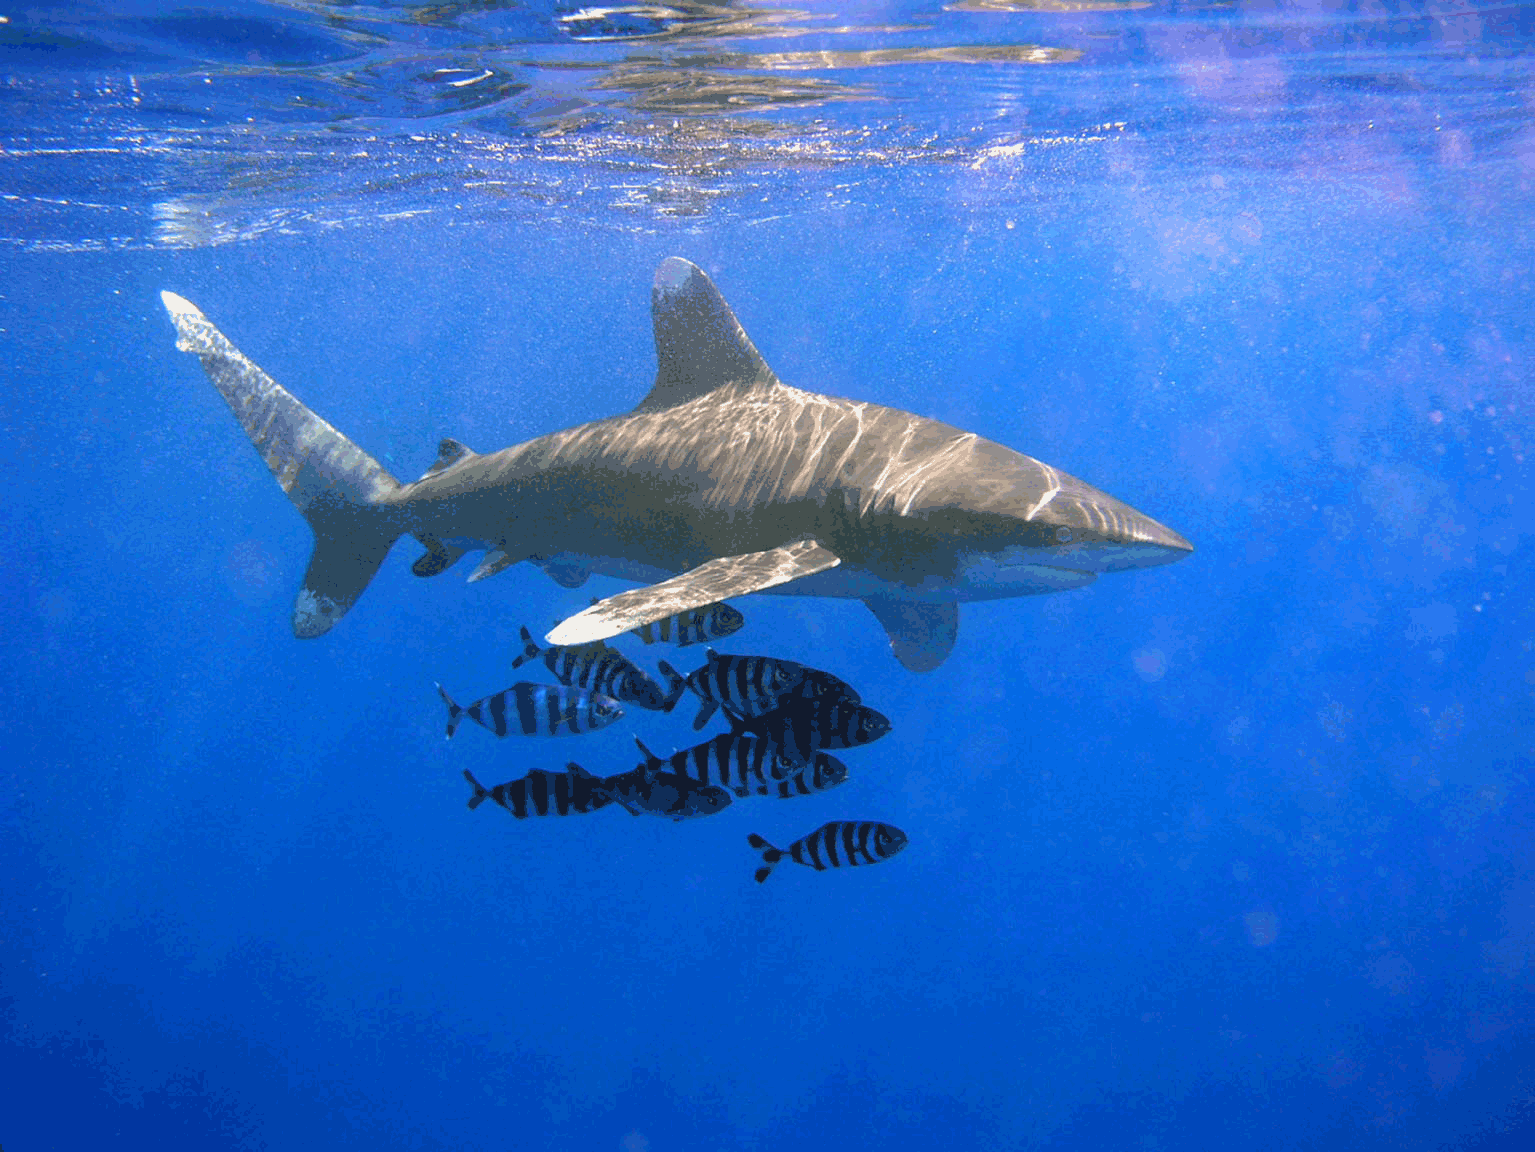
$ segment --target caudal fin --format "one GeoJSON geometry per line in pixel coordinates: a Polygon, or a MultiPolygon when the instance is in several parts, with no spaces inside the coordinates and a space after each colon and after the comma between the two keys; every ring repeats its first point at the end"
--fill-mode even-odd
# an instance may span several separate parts
{"type": "Polygon", "coordinates": [[[658,767],[665,762],[651,750],[636,735],[635,742],[641,753],[646,759],[645,766],[651,768],[658,767]]]}
{"type": "Polygon", "coordinates": [[[451,738],[455,733],[466,711],[450,697],[439,683],[436,686],[438,693],[450,712],[446,727],[445,738],[451,738]]]}
{"type": "Polygon", "coordinates": [[[784,853],[753,832],[748,837],[750,846],[761,851],[764,865],[756,870],[755,875],[756,882],[763,883],[772,871],[774,867],[783,857],[784,853]]]}
{"type": "Polygon", "coordinates": [[[511,667],[515,670],[528,661],[538,656],[541,650],[526,627],[522,625],[520,633],[521,640],[523,644],[523,651],[513,659],[511,667]]]}
{"type": "Polygon", "coordinates": [[[491,793],[482,786],[469,770],[463,770],[464,778],[474,787],[474,794],[466,804],[472,810],[476,808],[486,800],[491,797],[491,793]]]}
{"type": "Polygon", "coordinates": [[[667,692],[662,711],[669,714],[681,699],[686,687],[686,681],[672,666],[662,659],[658,664],[658,668],[667,683],[667,692]]]}
{"type": "Polygon", "coordinates": [[[328,631],[350,608],[371,580],[399,534],[383,500],[401,486],[379,463],[281,387],[229,342],[193,304],[174,293],[162,292],[161,299],[178,333],[177,349],[195,354],[280,485],[314,531],[316,546],[293,610],[293,631],[300,638],[316,637],[328,631]]]}

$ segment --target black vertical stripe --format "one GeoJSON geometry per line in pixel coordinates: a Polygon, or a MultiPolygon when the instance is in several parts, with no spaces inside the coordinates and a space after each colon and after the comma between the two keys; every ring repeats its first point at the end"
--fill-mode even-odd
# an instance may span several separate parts
{"type": "Polygon", "coordinates": [[[488,702],[491,721],[490,727],[498,737],[504,737],[508,730],[506,720],[506,694],[503,692],[491,697],[488,702]]]}
{"type": "Polygon", "coordinates": [[[805,852],[810,858],[810,865],[817,870],[823,870],[826,866],[821,859],[818,842],[820,829],[796,842],[796,846],[802,846],[805,852]]]}
{"type": "MultiPolygon", "coordinates": [[[[876,825],[870,822],[860,822],[856,828],[857,840],[856,847],[859,853],[863,857],[862,862],[867,863],[875,862],[877,858],[875,854],[870,851],[868,845],[870,834],[876,825]]],[[[850,846],[852,841],[850,836],[850,846]]]]}
{"type": "MultiPolygon", "coordinates": [[[[533,703],[532,694],[535,686],[525,684],[519,684],[512,690],[515,700],[520,727],[524,734],[531,735],[537,732],[536,717],[533,710],[533,703]]],[[[505,703],[503,698],[502,708],[503,714],[505,709],[505,703]]]]}
{"type": "Polygon", "coordinates": [[[519,819],[527,818],[529,814],[527,800],[527,779],[518,779],[507,786],[513,802],[512,807],[513,814],[519,819]]]}
{"type": "Polygon", "coordinates": [[[527,778],[531,802],[538,815],[547,815],[549,806],[548,781],[548,776],[545,772],[533,771],[527,778]]]}
{"type": "Polygon", "coordinates": [[[829,867],[840,867],[840,862],[837,857],[836,850],[838,822],[830,822],[817,831],[813,838],[823,842],[822,847],[827,859],[829,867]]]}

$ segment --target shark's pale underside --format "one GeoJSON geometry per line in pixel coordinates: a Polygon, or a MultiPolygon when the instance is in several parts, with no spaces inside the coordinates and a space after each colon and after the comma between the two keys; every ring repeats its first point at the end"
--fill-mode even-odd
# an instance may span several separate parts
{"type": "Polygon", "coordinates": [[[314,530],[316,546],[292,615],[295,635],[312,638],[329,630],[354,604],[399,536],[411,534],[427,549],[412,569],[419,576],[437,575],[471,550],[485,553],[469,579],[486,578],[521,560],[534,562],[563,587],[576,588],[593,572],[644,582],[564,620],[547,636],[550,644],[573,644],[606,638],[682,610],[755,591],[862,599],[886,631],[895,655],[909,670],[926,671],[944,661],[956,639],[958,602],[1076,589],[1105,572],[1166,564],[1193,551],[1183,537],[1102,492],[1037,460],[952,426],[894,409],[801,391],[777,380],[707,275],[686,260],[670,257],[658,268],[651,298],[659,374],[637,409],[483,455],[446,439],[433,466],[415,483],[403,484],[249,361],[188,300],[162,293],[182,350],[196,354],[283,488],[314,530]]]}

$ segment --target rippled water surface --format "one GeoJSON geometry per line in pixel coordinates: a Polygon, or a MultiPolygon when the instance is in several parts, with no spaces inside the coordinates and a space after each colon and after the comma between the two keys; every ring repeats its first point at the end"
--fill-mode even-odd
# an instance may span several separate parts
{"type": "Polygon", "coordinates": [[[260,234],[434,211],[464,219],[571,220],[642,229],[670,216],[748,221],[837,203],[922,202],[938,182],[990,203],[1064,196],[1131,171],[1162,178],[1193,165],[1285,175],[1319,168],[1341,178],[1390,179],[1394,164],[1519,157],[1528,143],[1530,9],[1521,5],[1251,5],[979,1],[949,5],[808,6],[255,3],[208,10],[152,4],[27,8],[2,25],[6,240],[27,247],[197,246],[260,234]]]}

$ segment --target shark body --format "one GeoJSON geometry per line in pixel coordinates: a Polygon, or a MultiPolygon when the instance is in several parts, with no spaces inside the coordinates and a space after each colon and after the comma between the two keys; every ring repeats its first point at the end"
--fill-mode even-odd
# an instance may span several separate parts
{"type": "Polygon", "coordinates": [[[315,530],[316,548],[292,614],[296,636],[322,635],[353,605],[399,536],[412,535],[427,549],[412,571],[435,576],[471,551],[484,551],[471,581],[530,560],[565,588],[579,587],[592,572],[641,582],[646,586],[608,598],[561,622],[546,638],[553,645],[600,640],[681,611],[754,591],[861,599],[885,628],[897,659],[914,672],[937,667],[955,644],[959,602],[1076,589],[1105,572],[1167,564],[1193,551],[1186,539],[1125,504],[1040,461],[949,425],[891,408],[801,391],[777,380],[705,273],[686,260],[669,258],[656,273],[651,299],[658,360],[657,381],[637,409],[483,455],[445,439],[436,462],[418,481],[403,484],[244,357],[191,303],[162,292],[182,350],[196,354],[281,485],[315,530]]]}

